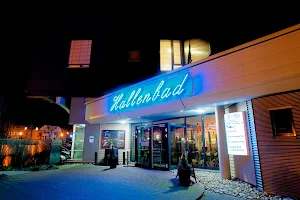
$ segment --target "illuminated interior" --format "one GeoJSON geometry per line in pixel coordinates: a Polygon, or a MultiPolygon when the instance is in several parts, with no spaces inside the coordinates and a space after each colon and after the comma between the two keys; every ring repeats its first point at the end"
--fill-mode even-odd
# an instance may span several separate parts
{"type": "Polygon", "coordinates": [[[170,162],[170,169],[175,169],[177,166],[181,155],[183,151],[188,151],[190,160],[194,167],[215,169],[219,168],[218,148],[217,139],[216,123],[214,114],[208,114],[206,115],[200,115],[189,117],[172,119],[153,122],[148,123],[134,124],[136,135],[136,144],[131,147],[136,154],[133,158],[137,163],[140,166],[163,169],[167,169],[170,162]],[[168,152],[168,142],[170,145],[170,152],[168,152]]]}
{"type": "Polygon", "coordinates": [[[82,160],[83,156],[84,141],[85,129],[85,124],[74,124],[73,127],[72,143],[71,154],[71,159],[78,160],[82,160]]]}
{"type": "Polygon", "coordinates": [[[88,68],[90,63],[91,50],[92,40],[73,40],[71,44],[69,60],[69,68],[88,68]]]}
{"type": "Polygon", "coordinates": [[[177,69],[183,66],[183,65],[198,61],[207,57],[211,54],[211,51],[210,44],[206,41],[199,39],[192,39],[182,42],[179,40],[160,40],[160,70],[163,71],[169,71],[177,69]]]}

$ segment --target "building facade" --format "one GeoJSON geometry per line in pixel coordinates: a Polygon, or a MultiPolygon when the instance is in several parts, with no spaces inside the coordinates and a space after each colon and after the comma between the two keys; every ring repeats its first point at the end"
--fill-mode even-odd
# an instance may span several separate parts
{"type": "Polygon", "coordinates": [[[87,27],[88,20],[81,24],[77,21],[73,22],[76,26],[67,28],[64,30],[49,26],[51,32],[42,34],[38,37],[36,37],[32,45],[32,63],[28,70],[28,81],[25,89],[29,96],[86,96],[99,97],[114,89],[117,85],[121,87],[136,83],[144,79],[152,77],[169,70],[177,68],[186,64],[186,62],[196,61],[210,54],[210,48],[208,43],[203,40],[197,40],[199,34],[187,36],[178,36],[174,31],[165,34],[158,32],[143,31],[137,28],[132,27],[121,32],[119,31],[123,28],[120,23],[113,27],[102,26],[98,29],[93,26],[87,27]],[[111,74],[113,81],[106,81],[105,74],[111,74]],[[102,87],[96,88],[89,87],[97,82],[102,87]],[[191,55],[188,57],[189,48],[191,48],[191,55]],[[126,73],[130,70],[137,73],[126,73]],[[150,35],[145,38],[145,34],[150,35]]]}
{"type": "Polygon", "coordinates": [[[300,25],[297,25],[266,36],[168,72],[137,83],[98,98],[73,98],[70,111],[70,123],[74,125],[74,138],[79,132],[80,140],[74,140],[73,158],[85,161],[94,161],[95,151],[100,163],[105,157],[105,150],[112,144],[118,148],[119,161],[121,165],[124,151],[127,160],[135,162],[137,166],[169,170],[176,167],[182,151],[189,151],[190,161],[195,167],[215,169],[219,169],[222,178],[230,178],[235,177],[252,184],[267,192],[299,197],[300,195],[297,184],[300,180],[300,121],[299,116],[300,90],[300,25]]]}

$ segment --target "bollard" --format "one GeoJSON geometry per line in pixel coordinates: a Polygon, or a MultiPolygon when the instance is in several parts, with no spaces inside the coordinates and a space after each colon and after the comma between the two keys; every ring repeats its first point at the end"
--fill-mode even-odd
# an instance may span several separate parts
{"type": "Polygon", "coordinates": [[[129,153],[127,149],[127,167],[129,164],[129,153]]]}
{"type": "Polygon", "coordinates": [[[95,158],[94,162],[96,162],[93,164],[97,165],[98,161],[97,163],[97,152],[95,152],[95,158]]]}
{"type": "Polygon", "coordinates": [[[125,152],[123,152],[123,165],[125,165],[125,152]]]}

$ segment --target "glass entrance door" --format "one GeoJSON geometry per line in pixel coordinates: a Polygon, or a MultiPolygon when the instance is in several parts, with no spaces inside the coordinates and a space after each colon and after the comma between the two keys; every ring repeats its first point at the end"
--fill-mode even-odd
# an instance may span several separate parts
{"type": "Polygon", "coordinates": [[[137,166],[144,167],[154,168],[159,169],[168,169],[169,162],[168,157],[169,159],[168,146],[168,124],[159,124],[146,127],[136,127],[136,162],[137,166]]]}
{"type": "Polygon", "coordinates": [[[171,164],[170,168],[172,169],[176,169],[180,159],[182,152],[186,147],[185,148],[186,142],[185,144],[184,129],[184,125],[182,124],[178,124],[170,123],[170,129],[171,147],[171,164]]]}
{"type": "Polygon", "coordinates": [[[150,149],[151,127],[137,127],[136,130],[136,161],[138,166],[150,167],[150,149]]]}
{"type": "Polygon", "coordinates": [[[168,169],[169,161],[168,156],[169,158],[168,147],[168,125],[166,124],[158,124],[160,125],[156,125],[152,126],[152,140],[151,149],[152,155],[151,153],[152,159],[152,166],[153,168],[164,169],[168,169]]]}

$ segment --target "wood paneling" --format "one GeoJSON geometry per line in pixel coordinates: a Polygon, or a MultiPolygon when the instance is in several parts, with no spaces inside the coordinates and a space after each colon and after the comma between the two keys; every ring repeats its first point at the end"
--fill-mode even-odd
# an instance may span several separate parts
{"type": "Polygon", "coordinates": [[[299,187],[300,177],[300,107],[300,91],[293,91],[285,93],[278,94],[257,98],[252,100],[254,114],[256,134],[261,166],[261,170],[263,182],[263,188],[265,192],[295,197],[300,197],[300,191],[299,187]],[[286,106],[292,106],[292,111],[297,137],[273,137],[272,126],[269,111],[270,108],[283,107],[286,106]]]}

